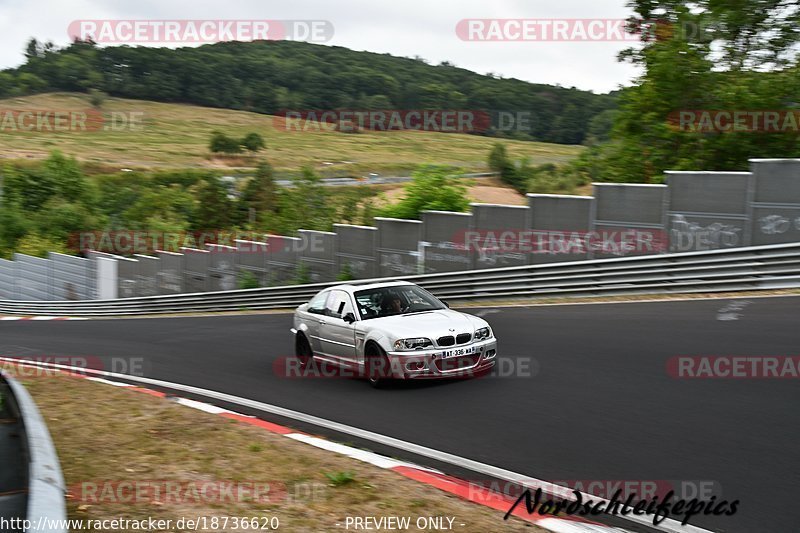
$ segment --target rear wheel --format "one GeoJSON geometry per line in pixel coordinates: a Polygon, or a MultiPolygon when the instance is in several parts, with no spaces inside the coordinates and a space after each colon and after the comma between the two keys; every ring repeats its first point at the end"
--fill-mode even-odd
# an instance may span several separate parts
{"type": "Polygon", "coordinates": [[[314,366],[313,352],[307,339],[304,335],[298,335],[296,341],[296,356],[300,363],[300,368],[305,369],[314,366]]]}
{"type": "Polygon", "coordinates": [[[371,343],[365,349],[366,376],[369,383],[373,388],[381,388],[391,379],[391,375],[389,361],[384,351],[377,344],[371,343]]]}

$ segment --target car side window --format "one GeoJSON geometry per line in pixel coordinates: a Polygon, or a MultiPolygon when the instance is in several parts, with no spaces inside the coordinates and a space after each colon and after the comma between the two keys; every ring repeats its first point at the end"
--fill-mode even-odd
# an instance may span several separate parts
{"type": "Polygon", "coordinates": [[[308,312],[316,314],[325,314],[325,305],[328,298],[332,291],[323,291],[315,296],[310,300],[308,308],[308,312]]]}
{"type": "Polygon", "coordinates": [[[330,293],[325,306],[326,307],[325,314],[328,316],[335,318],[341,318],[347,313],[352,311],[349,295],[343,291],[335,290],[330,293]]]}

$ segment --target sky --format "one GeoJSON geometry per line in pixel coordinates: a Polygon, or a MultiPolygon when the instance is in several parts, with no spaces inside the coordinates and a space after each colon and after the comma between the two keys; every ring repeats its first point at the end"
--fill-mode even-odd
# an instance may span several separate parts
{"type": "MultiPolygon", "coordinates": [[[[69,43],[68,26],[75,20],[323,20],[332,23],[335,36],[325,44],[408,57],[420,56],[435,65],[443,61],[483,74],[491,72],[507,78],[516,78],[532,82],[605,92],[630,84],[638,73],[636,67],[616,60],[617,53],[633,44],[625,41],[560,40],[556,41],[529,40],[524,42],[504,41],[463,40],[456,31],[456,25],[463,19],[524,19],[569,21],[574,19],[611,20],[623,19],[631,14],[624,0],[573,0],[558,2],[550,0],[406,0],[395,2],[380,0],[229,0],[222,2],[181,2],[174,0],[0,0],[0,68],[14,67],[24,62],[23,48],[30,37],[62,46],[69,43]]],[[[490,28],[490,22],[484,22],[484,31],[472,35],[486,36],[490,28]]],[[[501,35],[513,35],[514,26],[500,26],[509,30],[501,35]]]]}

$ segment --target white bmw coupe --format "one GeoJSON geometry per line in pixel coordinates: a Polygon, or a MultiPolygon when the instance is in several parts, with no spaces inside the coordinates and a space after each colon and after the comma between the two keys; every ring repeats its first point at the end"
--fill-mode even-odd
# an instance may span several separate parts
{"type": "Polygon", "coordinates": [[[367,378],[372,386],[378,387],[390,379],[408,379],[466,377],[482,373],[494,366],[496,357],[496,340],[488,323],[481,318],[449,309],[447,305],[422,288],[410,282],[393,281],[380,283],[350,283],[324,289],[295,311],[292,333],[295,337],[296,356],[302,369],[323,362],[367,378]]]}

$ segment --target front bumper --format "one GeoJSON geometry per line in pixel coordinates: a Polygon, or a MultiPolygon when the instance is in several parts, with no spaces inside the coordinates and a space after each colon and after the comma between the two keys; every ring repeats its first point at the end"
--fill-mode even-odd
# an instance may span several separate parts
{"type": "Polygon", "coordinates": [[[424,350],[389,352],[387,354],[392,372],[392,377],[399,379],[456,378],[471,377],[491,369],[495,365],[497,356],[497,343],[496,338],[492,338],[464,345],[424,350]],[[474,348],[474,354],[442,358],[442,353],[465,348],[474,348]]]}

